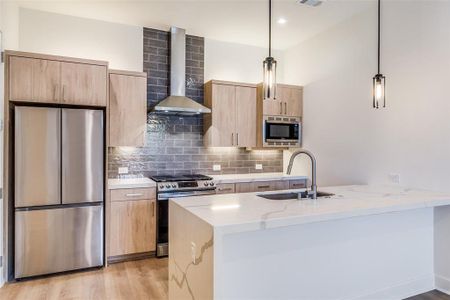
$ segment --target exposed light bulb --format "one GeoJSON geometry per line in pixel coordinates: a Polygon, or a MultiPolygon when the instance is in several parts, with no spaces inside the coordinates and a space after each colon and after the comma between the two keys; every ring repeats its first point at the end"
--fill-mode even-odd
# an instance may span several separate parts
{"type": "Polygon", "coordinates": [[[285,18],[281,17],[277,20],[277,23],[283,25],[287,23],[287,20],[285,18]]]}
{"type": "Polygon", "coordinates": [[[386,105],[385,96],[385,77],[381,74],[377,74],[373,79],[373,107],[378,109],[378,108],[387,106],[386,105]]]}

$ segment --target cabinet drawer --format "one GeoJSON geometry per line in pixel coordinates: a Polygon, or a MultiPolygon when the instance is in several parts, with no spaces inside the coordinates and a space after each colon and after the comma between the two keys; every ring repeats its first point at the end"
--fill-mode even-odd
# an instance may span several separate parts
{"type": "Polygon", "coordinates": [[[121,189],[111,190],[111,201],[122,201],[143,200],[147,200],[156,199],[156,189],[154,188],[143,188],[139,189],[121,189]]]}
{"type": "Polygon", "coordinates": [[[231,183],[227,184],[220,184],[217,186],[216,193],[219,194],[235,193],[235,184],[231,183]]]}
{"type": "Polygon", "coordinates": [[[292,180],[290,181],[289,182],[289,188],[292,189],[297,189],[306,188],[306,180],[292,180]]]}
{"type": "Polygon", "coordinates": [[[273,181],[262,181],[260,182],[254,182],[253,184],[253,188],[255,192],[270,191],[272,191],[276,189],[275,187],[277,182],[273,181]]]}

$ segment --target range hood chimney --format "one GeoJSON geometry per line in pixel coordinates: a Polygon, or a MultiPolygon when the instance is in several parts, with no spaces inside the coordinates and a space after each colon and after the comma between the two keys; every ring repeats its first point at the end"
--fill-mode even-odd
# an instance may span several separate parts
{"type": "Polygon", "coordinates": [[[170,68],[170,96],[163,100],[154,107],[153,111],[164,114],[181,115],[194,115],[204,113],[211,113],[210,109],[191,99],[185,96],[186,86],[185,71],[186,73],[186,45],[185,30],[180,28],[172,27],[171,30],[170,68]]]}

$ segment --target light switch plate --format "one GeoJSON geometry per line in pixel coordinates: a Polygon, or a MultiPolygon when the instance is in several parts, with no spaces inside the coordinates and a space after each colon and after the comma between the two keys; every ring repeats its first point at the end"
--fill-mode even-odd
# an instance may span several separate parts
{"type": "Polygon", "coordinates": [[[255,164],[255,169],[258,170],[262,170],[263,169],[263,165],[261,164],[255,164]]]}
{"type": "Polygon", "coordinates": [[[128,174],[129,170],[128,171],[128,167],[119,167],[118,169],[118,173],[121,174],[128,174]]]}
{"type": "Polygon", "coordinates": [[[213,167],[213,171],[220,171],[221,169],[221,165],[219,164],[214,164],[213,167]]]}

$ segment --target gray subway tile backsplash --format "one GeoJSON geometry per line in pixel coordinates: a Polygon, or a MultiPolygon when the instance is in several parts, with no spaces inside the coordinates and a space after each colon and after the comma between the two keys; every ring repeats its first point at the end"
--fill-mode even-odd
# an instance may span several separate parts
{"type": "MultiPolygon", "coordinates": [[[[203,143],[203,116],[183,117],[161,115],[150,113],[148,117],[145,148],[131,148],[113,147],[109,148],[109,158],[108,162],[109,172],[109,178],[119,177],[118,168],[124,166],[129,168],[129,176],[148,176],[166,174],[171,175],[188,173],[221,174],[276,172],[281,172],[283,155],[279,150],[250,151],[236,148],[204,148],[203,143]],[[221,164],[221,171],[213,171],[213,164],[221,164]],[[255,170],[255,164],[263,164],[263,170],[255,170]]],[[[144,28],[144,39],[143,43],[144,55],[143,71],[147,73],[148,78],[147,87],[147,103],[150,108],[169,95],[170,82],[169,78],[170,66],[169,52],[170,36],[168,32],[148,28],[144,28]]],[[[199,102],[203,103],[204,61],[204,38],[187,35],[186,40],[186,95],[199,102]]]]}

